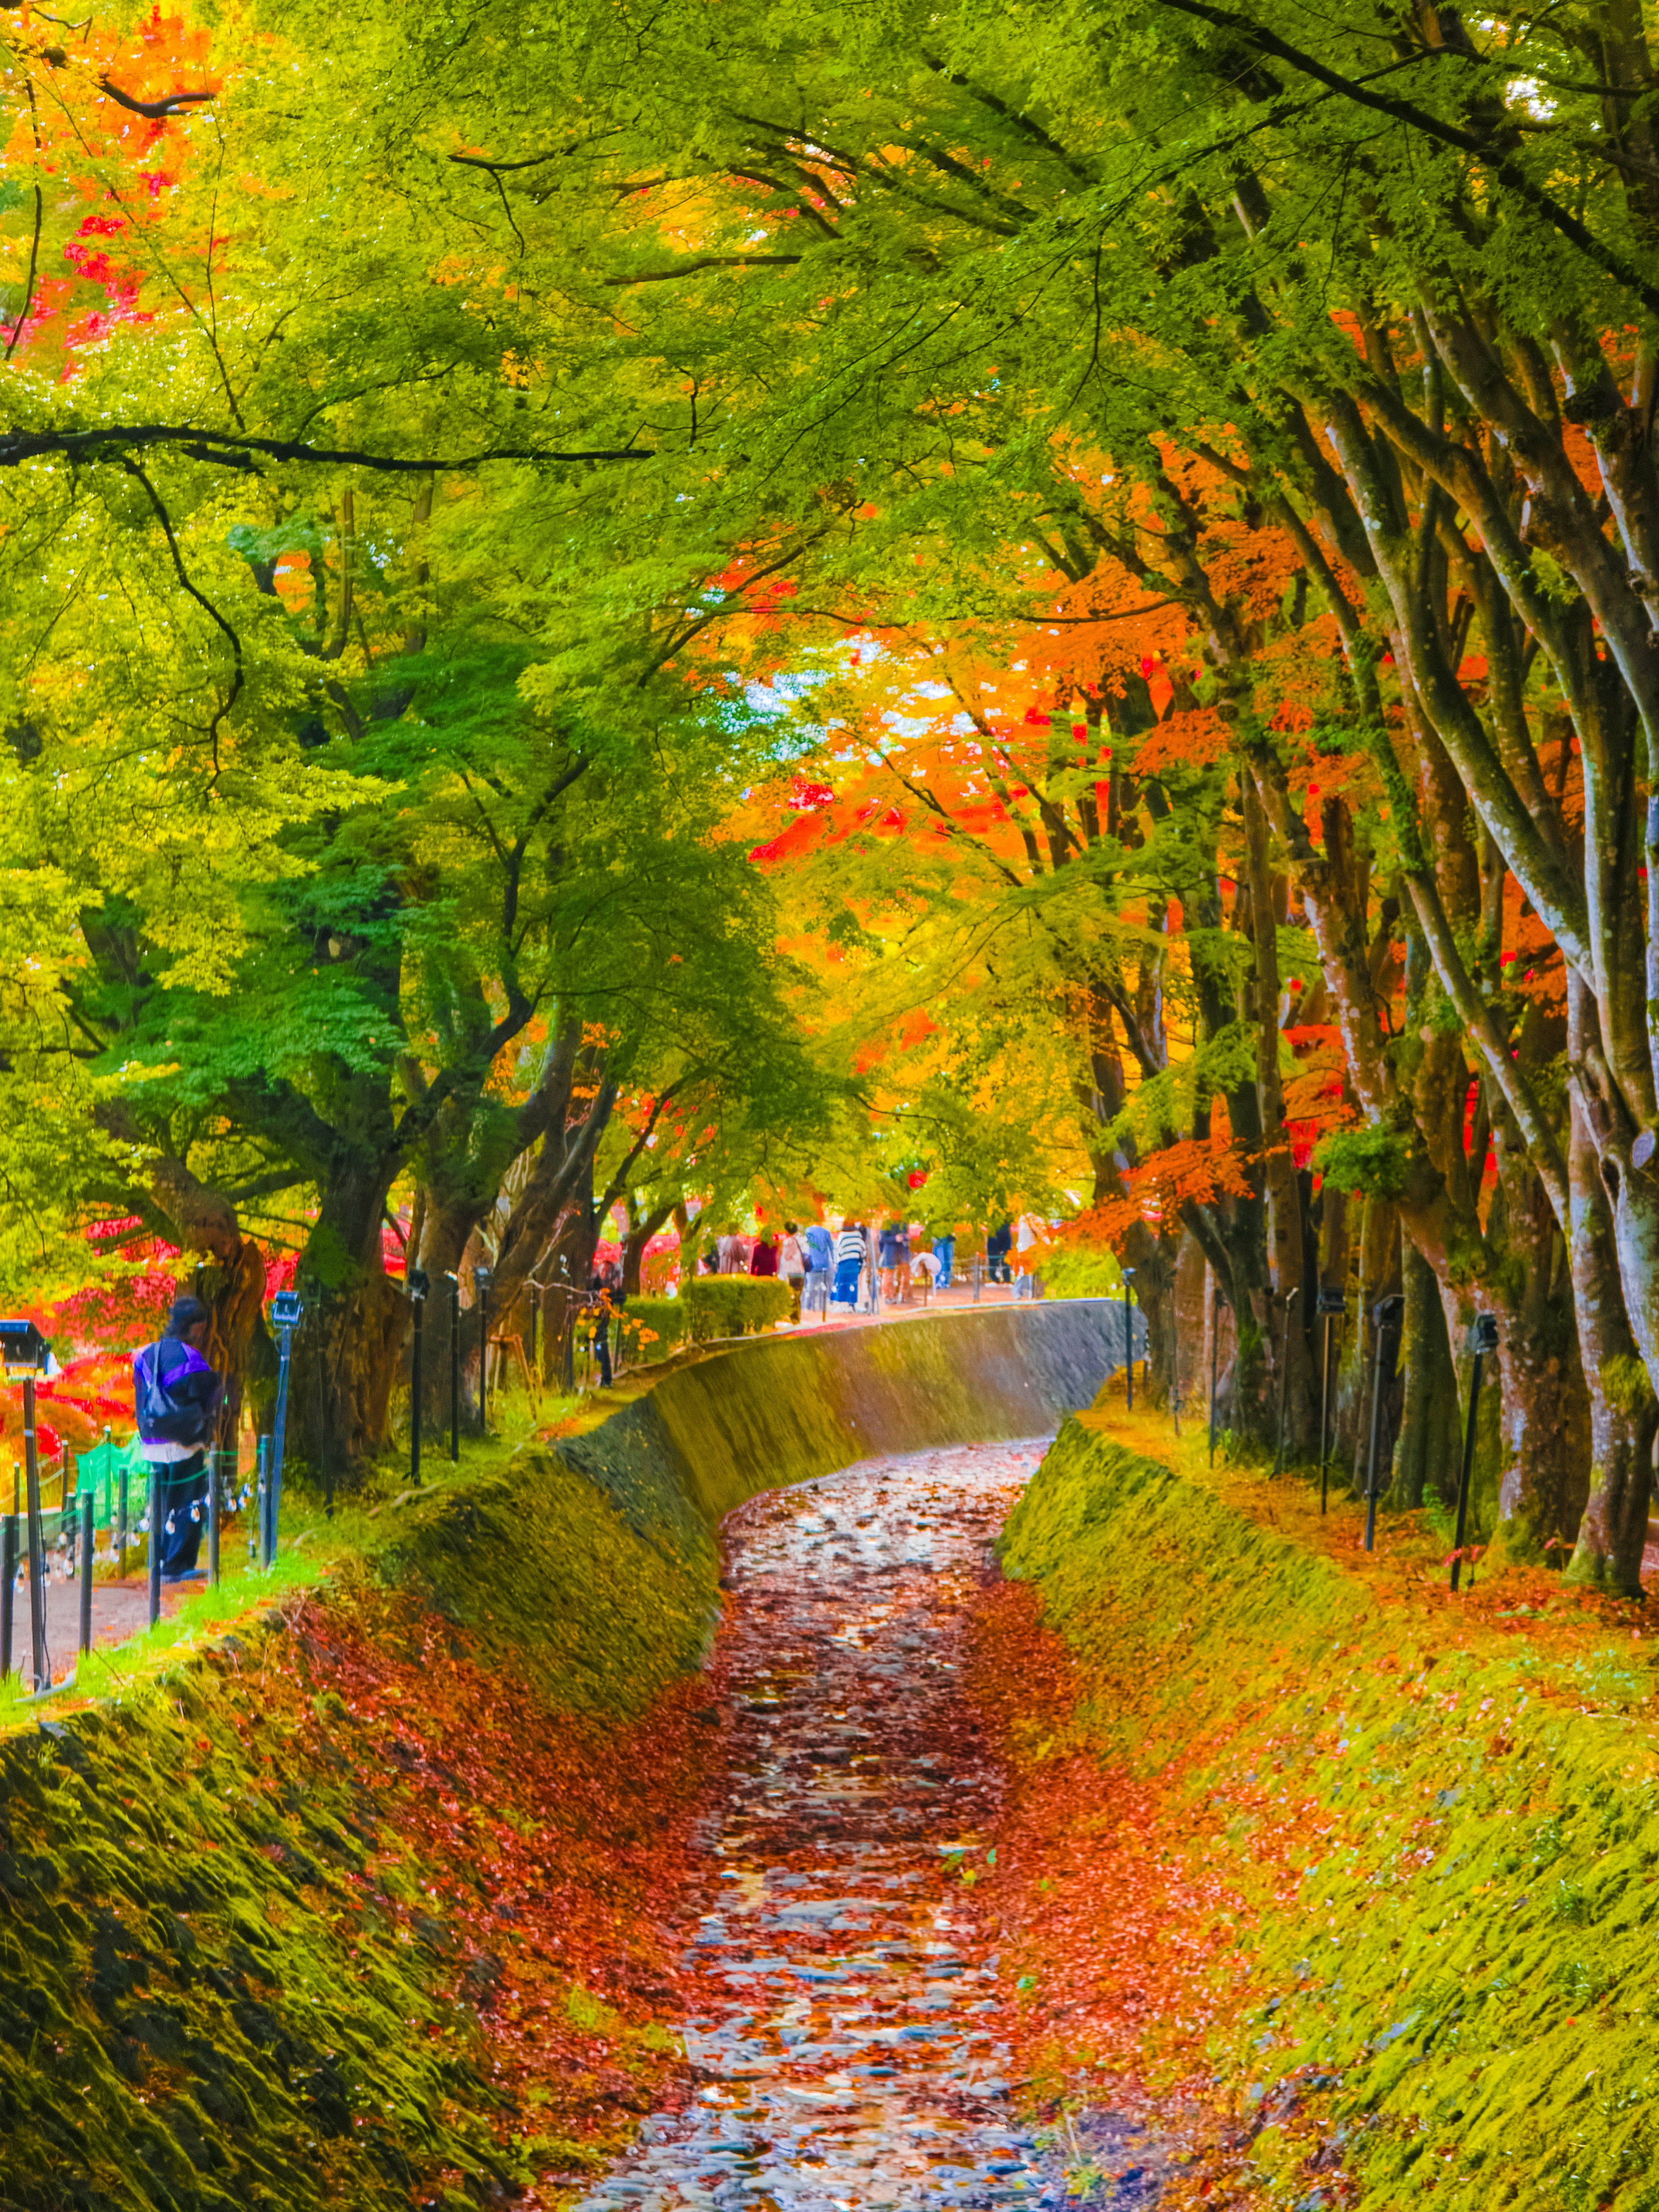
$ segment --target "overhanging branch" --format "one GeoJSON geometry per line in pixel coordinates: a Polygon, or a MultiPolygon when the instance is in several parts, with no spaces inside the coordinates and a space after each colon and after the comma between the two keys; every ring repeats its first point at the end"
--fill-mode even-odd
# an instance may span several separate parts
{"type": "Polygon", "coordinates": [[[57,459],[92,461],[119,461],[137,450],[171,449],[203,462],[253,473],[260,459],[363,468],[379,472],[420,474],[466,471],[495,461],[568,464],[641,461],[656,457],[653,450],[635,447],[570,451],[531,447],[498,449],[448,458],[405,457],[355,449],[319,447],[304,441],[211,432],[180,425],[136,424],[82,429],[14,431],[0,434],[0,468],[14,467],[35,459],[57,459]]]}

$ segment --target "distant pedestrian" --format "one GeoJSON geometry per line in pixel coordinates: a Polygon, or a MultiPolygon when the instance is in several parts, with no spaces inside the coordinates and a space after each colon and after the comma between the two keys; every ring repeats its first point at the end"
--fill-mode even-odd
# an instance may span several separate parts
{"type": "Polygon", "coordinates": [[[209,1493],[208,1454],[214,1438],[223,1384],[201,1351],[210,1324],[208,1308],[192,1296],[175,1300],[161,1339],[137,1352],[134,1360],[135,1407],[143,1455],[154,1473],[159,1471],[159,1526],[151,1526],[148,1540],[156,1549],[162,1581],[177,1582],[195,1576],[209,1493]]]}
{"type": "Polygon", "coordinates": [[[829,1230],[823,1223],[813,1223],[803,1231],[801,1238],[806,1265],[802,1298],[803,1310],[819,1310],[827,1312],[834,1259],[834,1241],[829,1230]]]}
{"type": "Polygon", "coordinates": [[[749,1265],[749,1273],[755,1278],[775,1278],[778,1272],[779,1248],[763,1231],[755,1241],[749,1265]]]}
{"type": "Polygon", "coordinates": [[[1015,1293],[1017,1297],[1032,1297],[1036,1292],[1037,1267],[1047,1245],[1047,1224],[1036,1215],[1026,1212],[1019,1217],[1015,1233],[1016,1269],[1015,1293]]]}
{"type": "Polygon", "coordinates": [[[613,1387],[610,1326],[613,1308],[622,1301],[619,1286],[612,1279],[615,1269],[596,1265],[590,1277],[590,1295],[593,1331],[592,1343],[600,1371],[600,1387],[607,1389],[613,1387]]]}
{"type": "Polygon", "coordinates": [[[991,1233],[987,1241],[988,1277],[993,1282],[1007,1282],[1012,1279],[1009,1265],[1009,1255],[1013,1242],[1012,1223],[1006,1219],[991,1233]]]}
{"type": "Polygon", "coordinates": [[[955,1239],[954,1227],[934,1231],[932,1240],[932,1253],[937,1265],[934,1273],[934,1287],[940,1291],[950,1287],[952,1279],[955,1239]]]}
{"type": "Polygon", "coordinates": [[[832,1298],[834,1303],[856,1308],[860,1273],[869,1255],[867,1239],[863,1227],[850,1218],[845,1221],[835,1243],[835,1273],[832,1298]]]}
{"type": "Polygon", "coordinates": [[[910,1292],[911,1251],[908,1226],[902,1221],[890,1220],[880,1232],[879,1252],[883,1300],[888,1304],[908,1302],[910,1292]]]}
{"type": "Polygon", "coordinates": [[[789,1291],[791,1297],[791,1319],[798,1322],[801,1317],[805,1279],[807,1271],[805,1249],[796,1222],[786,1220],[778,1254],[778,1273],[789,1291]]]}

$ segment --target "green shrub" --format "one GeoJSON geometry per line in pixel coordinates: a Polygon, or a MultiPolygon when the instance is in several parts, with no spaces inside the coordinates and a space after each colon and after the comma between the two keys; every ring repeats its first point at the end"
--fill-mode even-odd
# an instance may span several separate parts
{"type": "Polygon", "coordinates": [[[761,1332],[789,1315],[792,1301],[786,1284],[775,1278],[715,1276],[694,1279],[681,1294],[687,1309],[692,1341],[702,1342],[761,1332]]]}
{"type": "Polygon", "coordinates": [[[1051,1298],[1079,1298],[1121,1295],[1122,1275],[1117,1258],[1108,1248],[1073,1243],[1045,1255],[1040,1269],[1046,1295],[1051,1298]]]}
{"type": "Polygon", "coordinates": [[[632,1364],[647,1364],[666,1358],[686,1337],[689,1322],[686,1302],[679,1298],[630,1297],[619,1316],[620,1354],[632,1364]]]}

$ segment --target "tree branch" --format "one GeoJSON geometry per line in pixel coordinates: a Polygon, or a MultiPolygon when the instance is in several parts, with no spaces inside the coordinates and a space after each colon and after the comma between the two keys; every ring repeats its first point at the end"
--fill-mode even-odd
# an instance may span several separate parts
{"type": "Polygon", "coordinates": [[[0,435],[0,468],[15,467],[33,459],[58,458],[93,461],[120,460],[129,452],[157,447],[172,448],[205,463],[256,473],[258,459],[339,466],[356,466],[386,473],[428,473],[470,470],[492,461],[563,462],[637,461],[655,458],[654,450],[638,447],[567,451],[532,448],[507,448],[448,458],[404,458],[352,448],[322,448],[302,441],[217,433],[179,425],[139,424],[88,430],[17,431],[0,435]]]}

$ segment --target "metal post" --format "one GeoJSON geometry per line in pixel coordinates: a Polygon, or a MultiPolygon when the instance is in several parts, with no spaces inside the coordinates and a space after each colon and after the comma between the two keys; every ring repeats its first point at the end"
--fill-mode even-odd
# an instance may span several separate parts
{"type": "Polygon", "coordinates": [[[37,1694],[51,1687],[51,1662],[46,1640],[45,1565],[40,1481],[36,1432],[36,1384],[32,1376],[24,1382],[24,1406],[27,1530],[33,1687],[37,1694]]]}
{"type": "Polygon", "coordinates": [[[129,1534],[130,1503],[129,1497],[130,1469],[125,1463],[118,1471],[116,1536],[116,1552],[118,1579],[125,1580],[126,1567],[126,1553],[129,1534]]]}
{"type": "Polygon", "coordinates": [[[66,1439],[60,1447],[60,1516],[67,1513],[70,1508],[71,1495],[70,1486],[71,1459],[70,1446],[66,1439]]]}
{"type": "Polygon", "coordinates": [[[149,1626],[154,1629],[161,1618],[161,1514],[164,1490],[162,1468],[153,1462],[149,1468],[148,1559],[149,1626]]]}
{"type": "Polygon", "coordinates": [[[1450,1589],[1455,1593],[1459,1589],[1462,1553],[1464,1549],[1475,1442],[1477,1412],[1486,1353],[1497,1351],[1498,1325],[1495,1316],[1478,1316],[1470,1334],[1474,1354],[1465,1438],[1459,1486],[1455,1541],[1450,1573],[1450,1589]]]}
{"type": "Polygon", "coordinates": [[[79,1498],[80,1530],[79,1651],[84,1655],[91,1650],[93,1601],[93,1551],[94,1540],[94,1496],[89,1490],[79,1498]]]}
{"type": "Polygon", "coordinates": [[[981,1301],[981,1279],[984,1262],[981,1255],[976,1253],[971,1263],[971,1303],[976,1305],[981,1301]]]}
{"type": "Polygon", "coordinates": [[[460,1334],[461,1322],[460,1286],[458,1274],[451,1273],[447,1276],[450,1284],[451,1327],[451,1461],[459,1465],[461,1412],[461,1352],[460,1334]]]}
{"type": "Polygon", "coordinates": [[[1285,1448],[1286,1434],[1291,1332],[1292,1317],[1291,1310],[1297,1295],[1299,1286],[1294,1286],[1286,1295],[1281,1349],[1281,1381],[1278,1444],[1273,1473],[1275,1477],[1282,1471],[1285,1448]]]}
{"type": "Polygon", "coordinates": [[[1210,1382],[1209,1421],[1209,1464],[1212,1469],[1217,1440],[1218,1390],[1218,1320],[1224,1300],[1218,1288],[1214,1294],[1212,1336],[1212,1370],[1210,1382]]]}
{"type": "Polygon", "coordinates": [[[1374,1368],[1370,1431],[1366,1490],[1367,1502],[1364,1549],[1373,1550],[1377,1498],[1378,1444],[1382,1408],[1383,1365],[1389,1333],[1405,1301],[1397,1296],[1380,1301],[1374,1313],[1376,1342],[1374,1368]]]}
{"type": "Polygon", "coordinates": [[[258,1564],[262,1570],[269,1571],[274,1551],[273,1534],[270,1518],[270,1436],[260,1435],[256,1443],[256,1515],[258,1564]]]}
{"type": "Polygon", "coordinates": [[[210,1449],[208,1454],[209,1487],[207,1496],[208,1585],[216,1589],[221,1582],[222,1483],[224,1460],[230,1455],[228,1452],[210,1449]]]}
{"type": "Polygon", "coordinates": [[[270,1456],[270,1481],[273,1505],[271,1522],[273,1533],[276,1525],[275,1504],[279,1498],[285,1447],[285,1426],[293,1332],[291,1324],[283,1327],[280,1352],[278,1385],[270,1456]]]}
{"type": "Polygon", "coordinates": [[[13,1670],[13,1655],[15,1589],[18,1571],[18,1519],[15,1514],[5,1516],[0,1525],[0,1684],[9,1680],[13,1670]]]}
{"type": "Polygon", "coordinates": [[[1127,1267],[1121,1268],[1125,1335],[1126,1413],[1133,1412],[1133,1356],[1132,1297],[1131,1286],[1135,1270],[1127,1267]]]}

